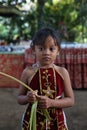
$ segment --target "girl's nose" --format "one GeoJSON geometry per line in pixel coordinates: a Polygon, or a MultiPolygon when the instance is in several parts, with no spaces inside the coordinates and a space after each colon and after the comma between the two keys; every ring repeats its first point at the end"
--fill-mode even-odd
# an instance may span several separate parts
{"type": "Polygon", "coordinates": [[[50,53],[49,49],[44,49],[44,54],[49,54],[50,53]]]}

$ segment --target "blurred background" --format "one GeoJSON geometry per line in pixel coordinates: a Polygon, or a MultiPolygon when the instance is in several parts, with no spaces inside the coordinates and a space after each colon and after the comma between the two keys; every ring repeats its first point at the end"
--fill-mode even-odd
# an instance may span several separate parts
{"type": "Polygon", "coordinates": [[[0,39],[6,43],[7,45],[11,43],[17,44],[19,41],[20,40],[27,40],[32,39],[32,38],[34,34],[38,29],[43,27],[46,26],[50,26],[54,28],[61,33],[61,37],[63,41],[74,42],[82,43],[86,43],[87,41],[87,1],[85,0],[13,0],[15,1],[9,0],[0,0],[0,39]]]}

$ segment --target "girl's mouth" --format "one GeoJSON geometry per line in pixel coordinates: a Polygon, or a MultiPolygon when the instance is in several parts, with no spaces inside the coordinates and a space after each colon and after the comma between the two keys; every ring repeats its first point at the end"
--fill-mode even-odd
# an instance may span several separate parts
{"type": "Polygon", "coordinates": [[[43,57],[43,61],[44,60],[48,61],[51,60],[51,58],[47,56],[43,57]]]}

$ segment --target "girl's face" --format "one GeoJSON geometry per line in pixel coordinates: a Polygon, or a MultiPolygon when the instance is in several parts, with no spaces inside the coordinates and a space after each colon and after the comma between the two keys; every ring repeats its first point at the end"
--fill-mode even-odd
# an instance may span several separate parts
{"type": "Polygon", "coordinates": [[[58,47],[55,43],[53,38],[50,36],[46,39],[44,46],[43,44],[43,46],[41,45],[36,45],[35,48],[36,59],[37,59],[41,67],[42,66],[48,66],[48,67],[52,65],[53,64],[55,60],[57,55],[58,55],[59,51],[58,52],[58,47]]]}

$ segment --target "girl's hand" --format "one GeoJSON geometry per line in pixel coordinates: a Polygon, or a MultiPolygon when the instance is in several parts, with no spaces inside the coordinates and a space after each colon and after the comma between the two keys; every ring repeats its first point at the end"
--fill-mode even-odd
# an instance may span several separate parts
{"type": "Polygon", "coordinates": [[[37,98],[38,102],[38,107],[41,109],[49,108],[51,105],[51,99],[45,96],[39,96],[38,94],[37,98]]]}
{"type": "Polygon", "coordinates": [[[26,96],[26,99],[28,103],[32,103],[36,101],[36,97],[35,93],[29,91],[26,96]]]}

